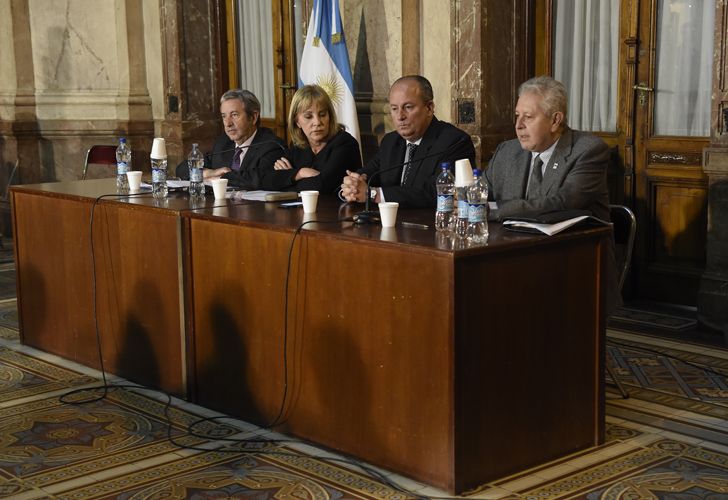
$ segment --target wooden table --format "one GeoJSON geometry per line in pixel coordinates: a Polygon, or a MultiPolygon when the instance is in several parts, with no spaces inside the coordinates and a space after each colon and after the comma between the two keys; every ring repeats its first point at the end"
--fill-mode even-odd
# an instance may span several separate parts
{"type": "MultiPolygon", "coordinates": [[[[603,442],[603,278],[608,229],[600,228],[546,237],[510,233],[493,223],[488,246],[469,247],[429,230],[356,225],[335,220],[351,215],[334,201],[322,198],[316,216],[320,222],[306,225],[297,238],[287,266],[294,232],[304,219],[301,209],[280,209],[275,204],[247,203],[185,214],[186,260],[193,271],[186,286],[189,302],[188,329],[191,333],[189,365],[195,401],[265,426],[275,421],[279,429],[457,493],[482,483],[603,442]]],[[[432,225],[432,211],[401,210],[398,219],[432,225]]]]}
{"type": "MultiPolygon", "coordinates": [[[[156,202],[149,193],[138,197],[101,199],[94,209],[93,234],[96,277],[96,313],[105,369],[134,381],[182,396],[186,394],[185,354],[181,252],[181,213],[191,207],[185,196],[172,197],[166,202],[156,202]]],[[[11,191],[13,207],[15,252],[17,267],[18,307],[22,342],[94,368],[101,368],[94,318],[94,288],[91,246],[91,211],[97,197],[116,192],[115,179],[81,181],[13,186],[11,191]]]]}
{"type": "MultiPolygon", "coordinates": [[[[22,342],[99,369],[94,319],[93,273],[96,269],[96,310],[105,369],[262,425],[274,422],[279,429],[454,492],[461,492],[485,482],[602,442],[604,429],[603,360],[604,351],[603,284],[608,228],[598,228],[545,237],[510,233],[493,223],[488,245],[472,247],[424,229],[359,226],[338,220],[351,216],[352,208],[322,196],[316,222],[305,225],[292,245],[293,237],[305,217],[300,208],[284,209],[273,203],[205,201],[193,211],[185,194],[173,195],[162,204],[149,197],[101,200],[94,209],[93,238],[96,263],[92,266],[90,218],[97,196],[115,191],[113,180],[14,186],[12,192],[22,342]]],[[[400,210],[399,219],[432,225],[432,211],[400,210]]]]}

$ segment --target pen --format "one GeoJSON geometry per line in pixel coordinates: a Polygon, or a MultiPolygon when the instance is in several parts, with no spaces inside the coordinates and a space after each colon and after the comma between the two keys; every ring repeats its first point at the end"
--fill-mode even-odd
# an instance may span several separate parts
{"type": "Polygon", "coordinates": [[[408,227],[422,229],[429,229],[429,226],[424,224],[415,223],[404,221],[402,221],[401,224],[404,227],[408,227]]]}

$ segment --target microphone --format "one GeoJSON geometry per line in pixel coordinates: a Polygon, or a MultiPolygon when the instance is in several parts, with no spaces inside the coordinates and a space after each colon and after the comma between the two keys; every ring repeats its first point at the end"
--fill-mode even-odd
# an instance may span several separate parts
{"type": "Polygon", "coordinates": [[[370,202],[371,182],[373,178],[379,174],[400,168],[409,163],[420,162],[425,159],[435,156],[442,155],[448,153],[468,138],[468,135],[460,138],[446,148],[426,155],[416,160],[411,159],[407,161],[398,163],[376,171],[372,173],[371,177],[367,177],[367,183],[365,205],[364,210],[353,216],[353,220],[355,224],[367,224],[379,222],[379,217],[378,212],[370,210],[370,202]]]}

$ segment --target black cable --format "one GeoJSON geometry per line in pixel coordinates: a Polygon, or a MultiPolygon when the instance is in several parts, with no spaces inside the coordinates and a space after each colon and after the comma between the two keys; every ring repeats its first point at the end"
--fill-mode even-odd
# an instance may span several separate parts
{"type": "MultiPolygon", "coordinates": [[[[150,192],[133,194],[105,194],[96,198],[92,204],[90,218],[90,247],[92,267],[92,286],[93,302],[92,307],[98,356],[101,375],[103,381],[101,385],[74,389],[65,393],[58,398],[62,404],[78,405],[87,404],[105,399],[111,390],[125,390],[148,391],[160,394],[165,398],[163,413],[167,426],[167,438],[170,443],[178,448],[204,452],[242,453],[250,453],[301,458],[303,454],[243,447],[239,449],[229,448],[207,448],[179,443],[172,434],[173,422],[170,413],[172,406],[172,396],[164,390],[152,389],[133,384],[110,384],[107,379],[103,356],[97,310],[97,284],[95,248],[93,242],[95,208],[102,199],[151,196],[150,192]],[[70,400],[72,396],[85,392],[99,391],[103,391],[102,395],[79,400],[70,400]]],[[[288,387],[288,364],[287,353],[288,331],[288,295],[292,257],[296,239],[305,225],[311,223],[337,223],[350,221],[350,218],[332,220],[312,220],[301,223],[295,230],[288,250],[287,268],[284,292],[284,329],[283,350],[284,372],[284,390],[278,414],[273,421],[261,429],[269,429],[284,422],[281,418],[285,409],[288,387]]],[[[260,444],[278,445],[300,443],[300,440],[286,439],[226,438],[197,433],[193,427],[205,422],[212,422],[224,418],[241,421],[233,417],[224,416],[202,418],[188,424],[181,437],[190,436],[220,442],[228,442],[241,445],[260,444]]],[[[445,500],[453,497],[423,497],[400,486],[378,471],[354,459],[329,457],[308,457],[315,460],[331,463],[342,463],[354,466],[371,478],[397,491],[417,499],[434,498],[445,500]]],[[[193,211],[203,208],[217,208],[215,207],[196,207],[180,210],[193,211]]],[[[231,206],[230,202],[220,206],[231,206]]],[[[245,203],[233,203],[236,205],[245,203]]]]}
{"type": "Polygon", "coordinates": [[[95,208],[103,198],[120,198],[153,196],[150,192],[139,193],[121,194],[117,193],[100,195],[96,198],[91,206],[89,234],[90,236],[90,248],[92,268],[92,307],[96,340],[97,352],[103,384],[99,386],[72,390],[60,396],[58,400],[62,403],[73,404],[82,404],[94,402],[104,399],[109,391],[110,386],[107,380],[105,367],[103,359],[101,337],[98,323],[97,306],[97,287],[96,264],[95,248],[93,243],[94,233],[94,222],[95,208]],[[65,399],[79,392],[99,390],[101,389],[104,391],[102,395],[90,399],[72,402],[65,399]]]}

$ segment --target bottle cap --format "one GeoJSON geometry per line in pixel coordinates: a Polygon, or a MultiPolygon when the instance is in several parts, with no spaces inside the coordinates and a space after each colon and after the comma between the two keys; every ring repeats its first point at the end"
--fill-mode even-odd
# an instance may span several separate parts
{"type": "Polygon", "coordinates": [[[126,138],[124,137],[122,137],[119,139],[120,143],[126,143],[126,138]]]}
{"type": "Polygon", "coordinates": [[[151,152],[150,157],[154,159],[166,159],[167,157],[165,141],[163,138],[155,138],[153,142],[152,148],[151,152]]]}
{"type": "Polygon", "coordinates": [[[470,186],[473,182],[473,172],[470,163],[468,159],[460,159],[455,162],[455,187],[465,187],[470,186]]]}

